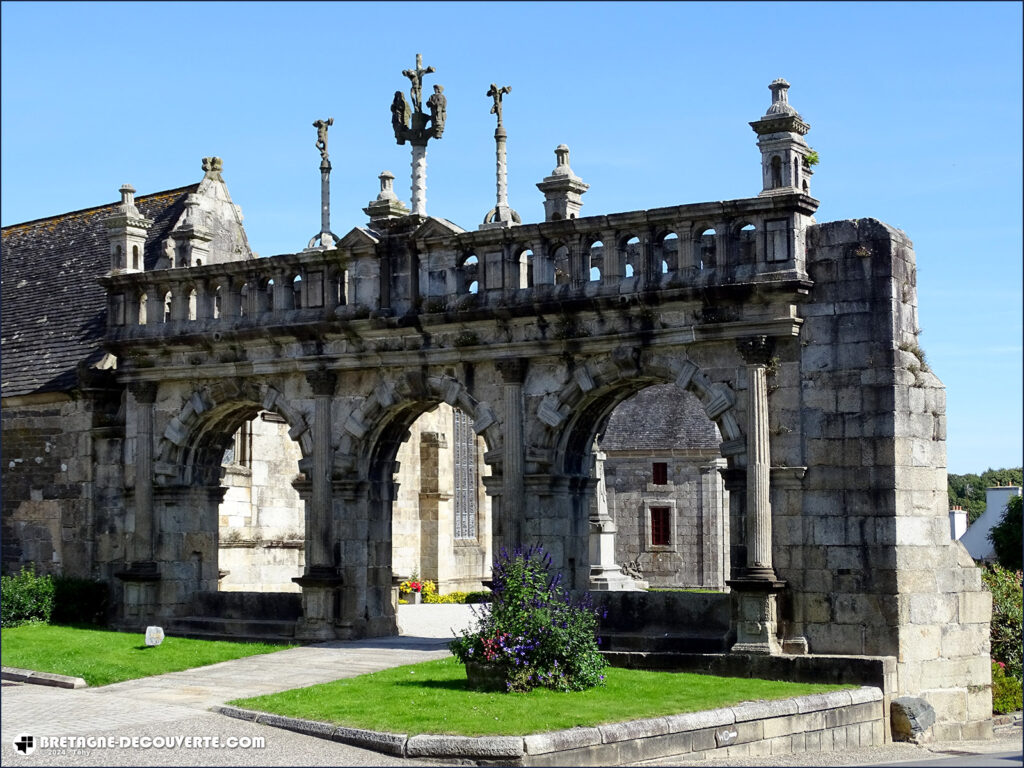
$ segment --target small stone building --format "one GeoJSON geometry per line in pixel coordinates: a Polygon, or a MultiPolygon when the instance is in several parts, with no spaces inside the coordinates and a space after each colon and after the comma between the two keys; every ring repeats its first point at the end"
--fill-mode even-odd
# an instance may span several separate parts
{"type": "Polygon", "coordinates": [[[729,542],[728,495],[719,470],[726,468],[719,449],[722,439],[714,423],[705,415],[697,398],[670,385],[658,385],[643,390],[614,409],[599,445],[604,457],[604,470],[609,512],[616,523],[615,562],[639,564],[643,577],[651,586],[724,589],[729,575],[725,549],[729,542]]]}

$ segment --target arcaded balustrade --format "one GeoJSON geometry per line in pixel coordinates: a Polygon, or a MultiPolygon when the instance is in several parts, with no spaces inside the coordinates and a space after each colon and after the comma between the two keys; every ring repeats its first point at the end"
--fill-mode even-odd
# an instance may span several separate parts
{"type": "Polygon", "coordinates": [[[596,297],[771,279],[771,275],[804,273],[803,233],[817,202],[803,194],[708,203],[458,233],[429,220],[407,238],[412,247],[391,249],[392,257],[385,264],[367,235],[356,248],[347,248],[344,239],[338,248],[222,264],[113,275],[102,279],[110,298],[109,327],[168,324],[167,334],[186,331],[193,322],[205,327],[312,321],[380,314],[434,313],[495,304],[528,306],[540,298],[596,297]]]}

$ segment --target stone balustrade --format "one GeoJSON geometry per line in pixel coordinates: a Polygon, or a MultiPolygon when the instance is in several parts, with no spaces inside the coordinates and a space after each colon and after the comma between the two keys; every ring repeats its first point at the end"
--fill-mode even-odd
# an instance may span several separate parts
{"type": "Polygon", "coordinates": [[[109,294],[108,336],[116,338],[152,337],[260,325],[288,324],[377,316],[427,314],[494,307],[530,309],[539,301],[584,299],[753,282],[805,276],[804,233],[818,202],[805,194],[794,194],[697,204],[467,232],[445,221],[412,216],[390,220],[380,230],[354,229],[333,248],[226,263],[108,275],[100,279],[109,294]]]}

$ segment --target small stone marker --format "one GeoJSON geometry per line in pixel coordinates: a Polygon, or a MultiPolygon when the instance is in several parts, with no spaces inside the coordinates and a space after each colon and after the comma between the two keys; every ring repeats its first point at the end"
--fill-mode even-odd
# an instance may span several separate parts
{"type": "Polygon", "coordinates": [[[146,628],[145,639],[145,644],[148,646],[159,646],[165,638],[164,631],[161,626],[149,626],[146,628]]]}
{"type": "Polygon", "coordinates": [[[716,745],[719,747],[727,746],[735,742],[738,736],[738,730],[726,727],[719,730],[715,733],[716,745]]]}

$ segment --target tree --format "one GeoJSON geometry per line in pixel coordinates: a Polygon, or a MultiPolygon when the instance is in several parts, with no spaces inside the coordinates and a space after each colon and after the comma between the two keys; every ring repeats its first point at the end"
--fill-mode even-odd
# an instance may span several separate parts
{"type": "Polygon", "coordinates": [[[962,506],[968,513],[968,522],[972,523],[986,510],[986,488],[1002,485],[1024,485],[1024,472],[1020,467],[994,470],[990,468],[981,474],[948,475],[948,493],[950,506],[962,506]]]}
{"type": "Polygon", "coordinates": [[[1024,525],[1022,525],[1022,506],[1024,499],[1020,496],[1014,496],[1008,502],[998,523],[990,530],[988,538],[993,543],[998,561],[1003,567],[1013,571],[1022,570],[1024,557],[1021,550],[1024,545],[1024,525]]]}

